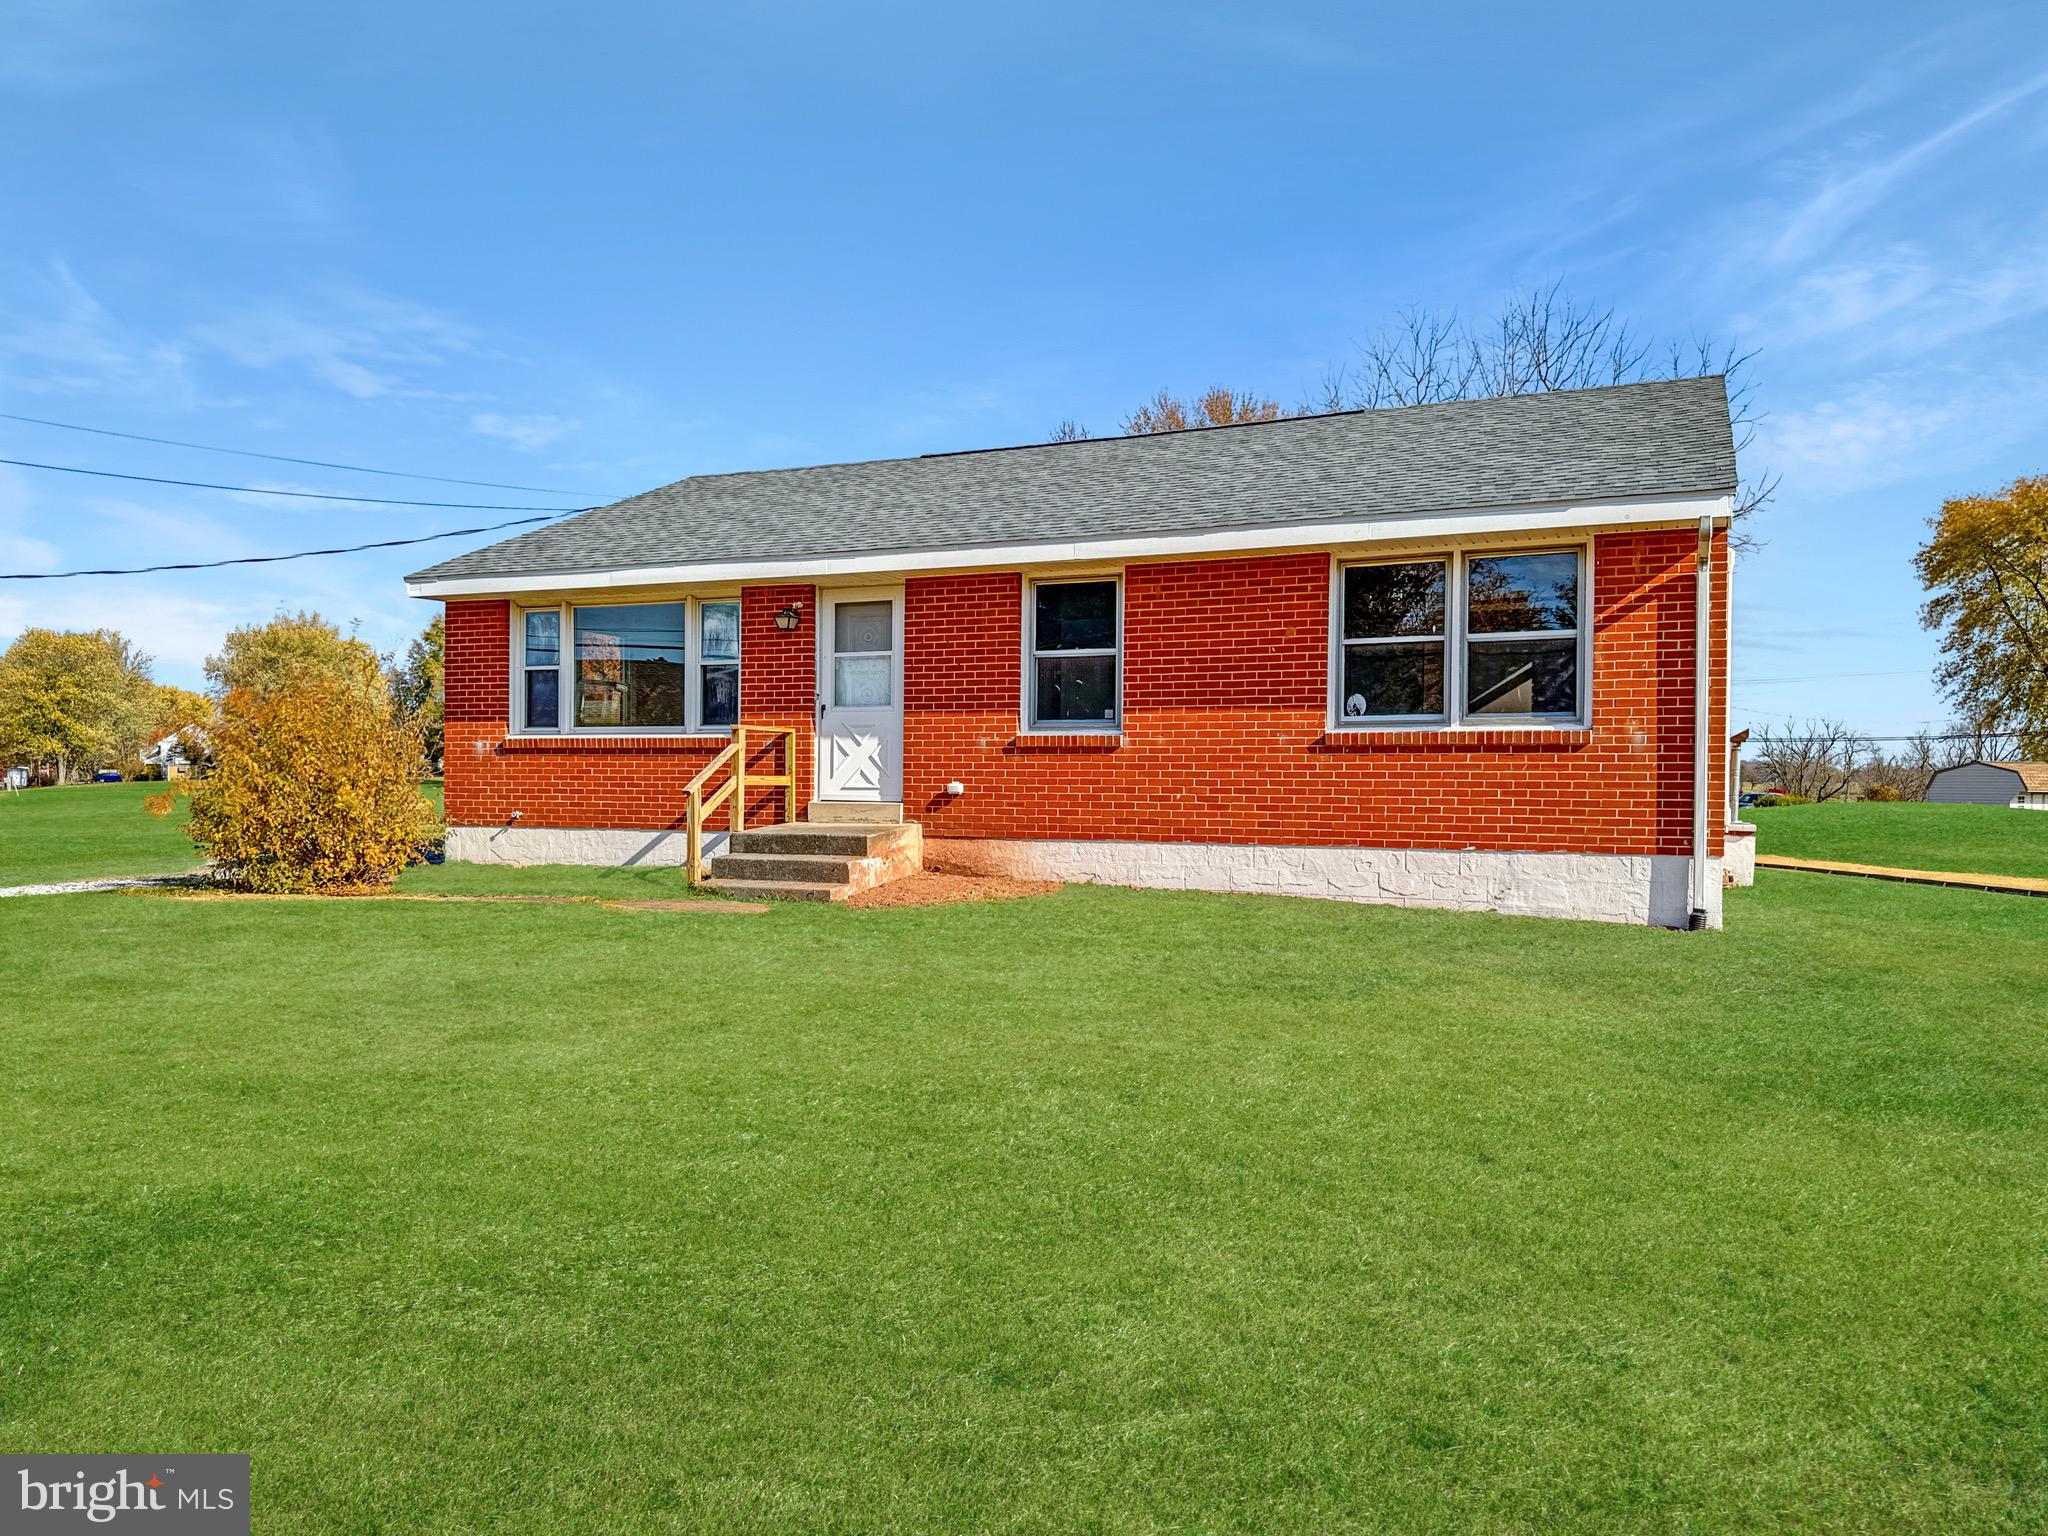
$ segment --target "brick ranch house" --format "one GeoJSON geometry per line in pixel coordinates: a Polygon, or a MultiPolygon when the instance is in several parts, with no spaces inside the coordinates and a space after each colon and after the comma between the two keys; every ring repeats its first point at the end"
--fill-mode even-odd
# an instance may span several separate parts
{"type": "Polygon", "coordinates": [[[739,726],[752,772],[790,783],[750,784],[712,813],[711,871],[746,890],[848,851],[815,827],[768,831],[806,805],[811,824],[900,823],[952,868],[1150,886],[1268,892],[1694,927],[1720,925],[1727,758],[1728,582],[1735,461],[1723,380],[1711,377],[1130,437],[688,479],[446,561],[408,579],[412,595],[446,603],[446,805],[451,859],[508,862],[687,863],[693,780],[700,805],[739,726]]]}

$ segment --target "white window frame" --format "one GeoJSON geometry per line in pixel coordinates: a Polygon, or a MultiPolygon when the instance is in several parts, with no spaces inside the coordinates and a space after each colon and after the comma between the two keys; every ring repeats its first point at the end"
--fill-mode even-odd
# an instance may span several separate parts
{"type": "MultiPolygon", "coordinates": [[[[1330,584],[1327,728],[1334,732],[1369,733],[1377,731],[1518,729],[1535,731],[1588,728],[1593,714],[1592,632],[1593,544],[1589,539],[1521,544],[1478,544],[1373,554],[1362,558],[1332,557],[1330,584]],[[1441,715],[1346,717],[1342,712],[1343,663],[1347,644],[1344,636],[1343,589],[1345,571],[1356,567],[1437,562],[1445,563],[1444,711],[1441,715]],[[1474,559],[1567,553],[1578,557],[1578,598],[1575,630],[1470,634],[1468,619],[1468,565],[1474,559]],[[1569,633],[1576,639],[1577,710],[1571,713],[1467,713],[1468,647],[1471,640],[1559,639],[1569,633]]],[[[1352,644],[1427,642],[1427,636],[1392,636],[1348,642],[1352,644]]]]}
{"type": "MultiPolygon", "coordinates": [[[[705,664],[702,642],[702,608],[707,605],[739,605],[739,593],[681,597],[640,598],[630,602],[605,601],[516,604],[511,606],[510,733],[515,736],[582,737],[695,736],[730,737],[731,726],[703,724],[702,669],[705,664]],[[575,610],[580,607],[625,607],[674,605],[678,602],[685,608],[685,685],[684,724],[673,726],[578,726],[573,723],[575,703],[575,610]],[[548,610],[559,614],[558,719],[553,726],[525,721],[525,646],[527,613],[548,610]]],[[[739,666],[743,708],[744,673],[742,624],[741,658],[730,664],[739,666]]]]}
{"type": "Polygon", "coordinates": [[[1333,651],[1331,690],[1331,713],[1342,729],[1388,729],[1443,725],[1449,720],[1453,702],[1451,652],[1457,562],[1450,552],[1429,551],[1401,556],[1337,562],[1333,581],[1332,618],[1333,651]],[[1378,715],[1357,719],[1342,715],[1345,654],[1352,646],[1415,645],[1434,643],[1443,647],[1444,710],[1432,714],[1378,715]],[[1396,635],[1350,638],[1344,635],[1344,573],[1361,568],[1432,563],[1444,567],[1444,628],[1437,635],[1396,635]]]}
{"type": "Polygon", "coordinates": [[[1121,572],[1093,572],[1032,579],[1025,582],[1023,610],[1023,662],[1021,727],[1024,734],[1063,735],[1090,732],[1120,735],[1124,724],[1122,643],[1124,638],[1124,590],[1121,572]],[[1040,588],[1096,584],[1112,584],[1115,597],[1115,643],[1110,647],[1039,652],[1036,641],[1036,597],[1040,588]],[[1038,705],[1038,661],[1041,656],[1112,656],[1115,660],[1114,720],[1040,720],[1038,705]]]}

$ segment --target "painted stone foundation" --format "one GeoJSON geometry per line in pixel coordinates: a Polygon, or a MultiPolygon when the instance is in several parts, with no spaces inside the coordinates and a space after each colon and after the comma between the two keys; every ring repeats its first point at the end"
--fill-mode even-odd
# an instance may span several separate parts
{"type": "MultiPolygon", "coordinates": [[[[1684,927],[1689,915],[1688,864],[1684,857],[1062,840],[927,839],[928,866],[1014,877],[1161,888],[1292,895],[1394,905],[1684,927]]],[[[1719,868],[1709,880],[1708,927],[1721,927],[1719,868]]]]}
{"type": "MultiPolygon", "coordinates": [[[[446,858],[451,861],[509,865],[570,864],[613,866],[682,866],[686,861],[684,832],[640,829],[606,829],[523,827],[516,825],[500,827],[449,827],[446,836],[446,858]]],[[[706,833],[706,859],[724,850],[728,833],[706,833]]]]}
{"type": "Polygon", "coordinates": [[[1754,885],[1756,851],[1755,840],[1756,828],[1752,824],[1736,821],[1728,824],[1725,831],[1725,860],[1726,882],[1729,886],[1748,887],[1754,885]]]}
{"type": "MultiPolygon", "coordinates": [[[[923,840],[926,866],[1011,877],[1156,888],[1303,896],[1371,903],[1685,928],[1689,913],[1688,859],[1674,856],[1428,850],[1075,840],[939,839],[923,840]]],[[[682,865],[685,839],[680,831],[514,827],[452,827],[446,837],[450,861],[507,864],[682,865]]],[[[1711,860],[1707,927],[1720,928],[1723,860],[1711,860]]],[[[707,859],[725,848],[726,833],[707,833],[707,859]]]]}

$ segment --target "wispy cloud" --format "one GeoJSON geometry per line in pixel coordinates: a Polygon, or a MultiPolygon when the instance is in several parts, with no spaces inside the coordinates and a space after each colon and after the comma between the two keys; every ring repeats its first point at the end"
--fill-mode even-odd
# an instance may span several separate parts
{"type": "Polygon", "coordinates": [[[495,413],[477,413],[470,417],[470,428],[480,435],[505,443],[522,452],[537,452],[578,431],[582,425],[579,420],[546,414],[514,415],[495,413]]]}
{"type": "Polygon", "coordinates": [[[475,330],[433,307],[370,290],[330,286],[300,298],[275,297],[250,302],[190,329],[191,343],[248,369],[293,371],[362,401],[387,397],[457,399],[461,394],[425,386],[421,375],[444,369],[453,359],[486,355],[475,330]]]}
{"type": "Polygon", "coordinates": [[[187,372],[187,348],[174,340],[138,340],[60,258],[17,290],[16,304],[0,315],[0,382],[33,393],[80,391],[146,396],[159,401],[187,404],[194,393],[187,372]]]}
{"type": "Polygon", "coordinates": [[[2048,399],[2048,374],[2011,369],[1971,373],[1959,369],[1901,369],[1868,378],[1802,406],[1776,411],[1759,423],[1758,459],[1784,475],[1787,492],[1804,504],[1820,503],[1916,477],[1968,471],[2038,434],[2043,399],[2048,399]]]}
{"type": "Polygon", "coordinates": [[[2043,71],[1989,97],[1931,132],[1891,154],[1831,173],[1787,219],[1771,247],[1771,254],[1782,263],[1813,259],[1884,202],[1905,182],[1954,149],[1977,128],[2048,88],[2048,71],[2043,71]]]}

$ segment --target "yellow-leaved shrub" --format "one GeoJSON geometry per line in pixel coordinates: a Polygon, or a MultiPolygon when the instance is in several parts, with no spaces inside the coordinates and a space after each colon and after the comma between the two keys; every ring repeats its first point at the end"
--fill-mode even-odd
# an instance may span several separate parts
{"type": "Polygon", "coordinates": [[[418,726],[395,720],[381,702],[335,679],[309,678],[281,692],[264,695],[240,688],[229,694],[208,739],[215,770],[193,790],[189,835],[214,863],[217,878],[242,890],[269,893],[299,893],[385,885],[422,854],[441,832],[432,806],[419,790],[426,768],[418,726]]]}

